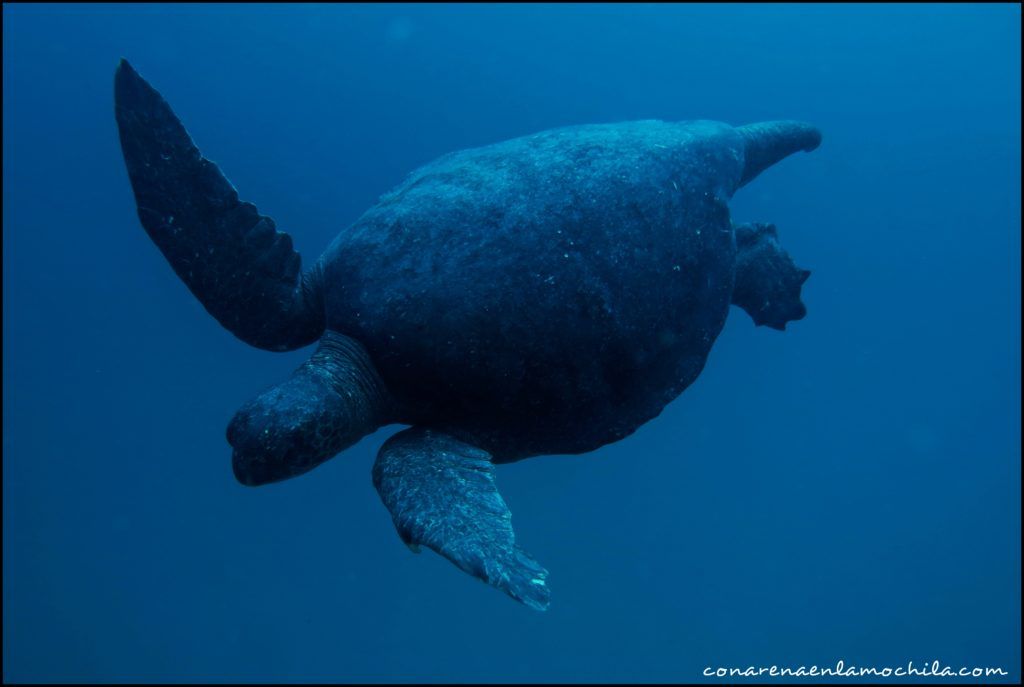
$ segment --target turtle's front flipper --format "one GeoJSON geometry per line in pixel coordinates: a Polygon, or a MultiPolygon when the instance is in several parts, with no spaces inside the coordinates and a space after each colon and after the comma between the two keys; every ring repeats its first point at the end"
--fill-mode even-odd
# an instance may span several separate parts
{"type": "Polygon", "coordinates": [[[426,545],[450,560],[463,570],[502,590],[533,609],[546,611],[549,601],[549,591],[545,581],[547,571],[515,544],[509,509],[496,489],[493,466],[487,452],[435,430],[413,428],[398,433],[382,446],[373,470],[373,482],[392,517],[399,534],[410,548],[426,545]]]}
{"type": "Polygon", "coordinates": [[[123,153],[142,225],[189,289],[221,324],[245,342],[263,349],[282,351],[313,343],[325,329],[317,270],[301,275],[299,258],[288,235],[275,230],[273,219],[260,215],[254,205],[239,201],[237,192],[212,161],[204,159],[166,101],[122,59],[115,76],[115,111],[123,153]]]}

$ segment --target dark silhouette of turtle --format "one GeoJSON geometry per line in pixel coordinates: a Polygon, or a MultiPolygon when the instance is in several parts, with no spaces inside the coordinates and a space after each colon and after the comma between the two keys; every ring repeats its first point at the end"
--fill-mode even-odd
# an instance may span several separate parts
{"type": "Polygon", "coordinates": [[[190,290],[222,325],[253,347],[286,351],[320,341],[316,352],[286,380],[241,407],[227,429],[237,480],[255,486],[305,473],[384,424],[411,424],[382,445],[372,478],[403,540],[415,551],[422,544],[537,610],[548,606],[547,572],[515,543],[508,509],[496,489],[493,465],[542,454],[587,452],[624,437],[655,416],[697,377],[733,303],[745,309],[757,323],[780,329],[805,314],[799,291],[809,272],[796,268],[769,224],[732,225],[727,202],[735,191],[791,152],[817,148],[821,134],[808,124],[784,121],[738,127],[707,121],[673,123],[650,121],[562,128],[445,156],[417,170],[339,235],[320,259],[304,272],[289,236],[239,196],[215,164],[204,158],[163,98],[122,59],[115,76],[115,106],[122,148],[142,225],[190,290]]]}

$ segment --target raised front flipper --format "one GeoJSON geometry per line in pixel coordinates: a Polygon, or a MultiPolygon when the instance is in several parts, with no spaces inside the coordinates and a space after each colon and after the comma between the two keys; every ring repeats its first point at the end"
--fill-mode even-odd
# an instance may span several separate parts
{"type": "Polygon", "coordinates": [[[545,581],[547,571],[515,544],[510,512],[496,488],[490,454],[439,431],[413,428],[396,434],[381,449],[373,469],[373,482],[392,517],[400,536],[414,551],[421,543],[441,554],[463,570],[502,590],[535,610],[547,610],[550,593],[545,581]]]}
{"type": "Polygon", "coordinates": [[[168,103],[122,59],[115,76],[115,110],[121,144],[142,225],[189,289],[223,326],[247,343],[268,350],[288,350],[314,342],[324,331],[324,317],[316,271],[300,274],[300,258],[287,234],[276,231],[273,219],[260,215],[253,204],[239,201],[237,192],[212,161],[204,159],[168,103]]]}

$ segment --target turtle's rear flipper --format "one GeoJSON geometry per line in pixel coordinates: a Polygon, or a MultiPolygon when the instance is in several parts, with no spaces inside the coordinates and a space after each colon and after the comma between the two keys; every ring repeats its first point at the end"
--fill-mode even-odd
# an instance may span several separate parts
{"type": "Polygon", "coordinates": [[[315,341],[324,330],[324,317],[316,271],[301,274],[299,256],[293,249],[289,235],[276,231],[273,219],[260,215],[254,205],[239,200],[237,192],[214,163],[203,157],[165,100],[122,59],[115,76],[115,110],[121,144],[142,225],[189,289],[221,324],[245,342],[269,350],[289,350],[315,341]]]}
{"type": "Polygon", "coordinates": [[[550,593],[545,581],[547,571],[515,544],[509,509],[496,489],[493,466],[487,452],[438,431],[414,428],[397,433],[381,449],[373,469],[373,482],[391,515],[400,536],[411,549],[425,545],[447,558],[463,570],[498,588],[535,610],[547,610],[550,593]]]}
{"type": "Polygon", "coordinates": [[[758,326],[765,325],[778,330],[784,330],[788,322],[802,319],[806,314],[806,308],[801,300],[801,287],[810,275],[810,271],[797,267],[791,257],[779,244],[775,225],[763,223],[751,223],[734,225],[737,249],[736,266],[736,279],[731,302],[745,309],[758,326]]]}

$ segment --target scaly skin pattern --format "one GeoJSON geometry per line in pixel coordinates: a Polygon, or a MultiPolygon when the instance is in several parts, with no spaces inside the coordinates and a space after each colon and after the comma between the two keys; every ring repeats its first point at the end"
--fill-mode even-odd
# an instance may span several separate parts
{"type": "Polygon", "coordinates": [[[387,386],[407,410],[402,422],[433,424],[487,448],[498,462],[544,453],[579,453],[624,437],[656,415],[697,377],[726,318],[734,285],[735,241],[726,204],[744,172],[743,139],[734,127],[714,122],[640,122],[563,128],[445,156],[416,171],[339,236],[321,259],[327,326],[364,344],[387,386]]]}

